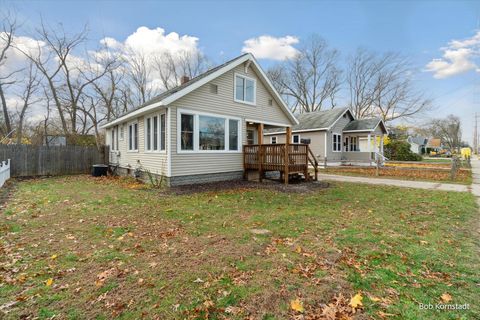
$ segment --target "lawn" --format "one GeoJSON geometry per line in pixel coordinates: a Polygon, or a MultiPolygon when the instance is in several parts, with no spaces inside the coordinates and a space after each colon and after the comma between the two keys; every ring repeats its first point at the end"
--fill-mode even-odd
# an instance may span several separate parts
{"type": "MultiPolygon", "coordinates": [[[[415,166],[408,164],[389,164],[387,163],[385,167],[379,169],[379,178],[388,178],[418,181],[426,181],[447,183],[466,184],[468,185],[472,183],[472,177],[471,170],[463,168],[458,171],[454,180],[450,180],[450,170],[445,168],[437,167],[426,167],[425,164],[421,165],[420,163],[415,166]]],[[[320,173],[346,175],[357,176],[376,177],[376,167],[345,166],[340,167],[328,167],[319,171],[320,173]]]]}
{"type": "Polygon", "coordinates": [[[470,193],[454,193],[337,183],[325,188],[313,188],[299,192],[287,192],[269,187],[235,187],[230,190],[179,194],[149,189],[139,184],[119,179],[97,179],[84,176],[18,181],[0,217],[0,318],[80,319],[323,319],[344,318],[411,319],[479,319],[478,288],[480,269],[478,235],[478,210],[470,193]],[[469,309],[460,311],[420,310],[419,304],[469,304],[469,309]],[[354,301],[362,298],[363,307],[354,301]]]}

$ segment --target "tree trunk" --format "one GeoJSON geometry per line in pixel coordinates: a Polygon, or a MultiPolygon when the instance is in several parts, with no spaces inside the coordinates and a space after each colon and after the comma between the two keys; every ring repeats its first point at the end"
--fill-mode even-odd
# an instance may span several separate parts
{"type": "Polygon", "coordinates": [[[0,98],[2,103],[2,107],[5,121],[6,131],[5,135],[7,136],[7,135],[11,133],[12,130],[9,116],[7,106],[5,97],[2,85],[0,82],[0,98]]]}

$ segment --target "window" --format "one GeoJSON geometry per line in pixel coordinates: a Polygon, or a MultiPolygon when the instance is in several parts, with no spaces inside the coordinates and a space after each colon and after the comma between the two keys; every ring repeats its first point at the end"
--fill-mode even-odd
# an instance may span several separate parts
{"type": "Polygon", "coordinates": [[[238,149],[238,140],[239,134],[238,136],[239,125],[239,121],[237,120],[230,119],[229,122],[229,150],[232,151],[237,151],[238,149]]]}
{"type": "Polygon", "coordinates": [[[131,123],[133,124],[129,124],[128,128],[129,142],[129,151],[138,151],[138,123],[131,123]]]}
{"type": "Polygon", "coordinates": [[[349,150],[352,151],[358,151],[357,142],[357,137],[350,137],[350,141],[349,150]]]}
{"type": "Polygon", "coordinates": [[[154,116],[152,122],[153,120],[153,149],[154,151],[158,150],[158,116],[154,116]]]}
{"type": "Polygon", "coordinates": [[[225,118],[220,118],[208,116],[199,116],[199,150],[225,150],[225,118]]]}
{"type": "Polygon", "coordinates": [[[255,104],[255,91],[256,93],[255,85],[255,81],[254,79],[239,75],[235,75],[235,91],[234,95],[235,97],[235,101],[247,103],[251,104],[255,104]]]}
{"type": "Polygon", "coordinates": [[[166,116],[165,114],[161,114],[160,117],[160,129],[161,127],[160,134],[160,150],[164,151],[166,148],[166,116]]]}
{"type": "Polygon", "coordinates": [[[292,143],[296,144],[300,143],[300,135],[296,134],[297,135],[292,135],[292,143]]]}
{"type": "Polygon", "coordinates": [[[256,132],[252,129],[247,129],[247,144],[249,145],[253,145],[255,142],[255,137],[254,139],[255,133],[256,132]]]}
{"type": "Polygon", "coordinates": [[[226,152],[231,151],[239,151],[240,147],[240,132],[241,128],[239,120],[226,117],[222,117],[214,115],[183,113],[180,112],[179,121],[179,150],[184,151],[197,151],[201,152],[216,151],[226,152]]]}
{"type": "Polygon", "coordinates": [[[123,124],[120,128],[120,140],[122,140],[123,142],[124,136],[124,126],[123,124]]]}
{"type": "Polygon", "coordinates": [[[340,134],[335,134],[334,132],[333,137],[333,151],[336,152],[341,152],[342,148],[341,149],[341,144],[342,138],[340,134]]]}
{"type": "Polygon", "coordinates": [[[181,114],[181,150],[193,150],[194,128],[194,116],[190,114],[181,114]]]}
{"type": "Polygon", "coordinates": [[[166,142],[166,114],[157,115],[145,119],[145,151],[164,151],[166,142]]]}
{"type": "Polygon", "coordinates": [[[277,137],[276,136],[272,136],[270,140],[271,144],[277,144],[277,137]]]}
{"type": "Polygon", "coordinates": [[[152,120],[151,118],[147,118],[146,120],[145,133],[146,141],[146,145],[145,149],[151,151],[152,149],[152,126],[151,124],[152,120]]]}
{"type": "Polygon", "coordinates": [[[273,106],[273,100],[271,99],[268,100],[268,105],[271,106],[273,106]]]}
{"type": "Polygon", "coordinates": [[[117,150],[118,152],[119,148],[119,135],[118,137],[119,132],[119,128],[118,126],[114,126],[111,131],[111,144],[110,142],[111,149],[112,151],[117,150]]]}

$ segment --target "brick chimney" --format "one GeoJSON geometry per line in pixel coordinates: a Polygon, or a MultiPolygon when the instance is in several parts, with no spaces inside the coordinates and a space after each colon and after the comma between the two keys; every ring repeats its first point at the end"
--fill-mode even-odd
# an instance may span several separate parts
{"type": "Polygon", "coordinates": [[[190,79],[188,76],[184,75],[185,76],[182,76],[180,80],[181,84],[182,85],[188,82],[190,79]]]}

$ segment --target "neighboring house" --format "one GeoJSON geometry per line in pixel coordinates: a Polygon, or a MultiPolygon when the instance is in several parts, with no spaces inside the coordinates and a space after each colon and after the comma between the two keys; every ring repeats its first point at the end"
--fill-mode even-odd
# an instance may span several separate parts
{"type": "Polygon", "coordinates": [[[426,151],[426,147],[428,142],[428,138],[424,137],[416,136],[417,137],[409,136],[406,141],[410,144],[410,150],[414,153],[421,155],[425,153],[426,151]]]}
{"type": "MultiPolygon", "coordinates": [[[[383,121],[378,118],[363,119],[357,120],[348,108],[335,108],[329,110],[306,113],[297,116],[299,124],[292,127],[292,138],[291,143],[309,143],[310,147],[316,158],[320,161],[327,159],[327,161],[374,161],[380,154],[383,159],[383,137],[389,133],[383,121]]],[[[267,141],[273,144],[285,142],[285,129],[274,128],[266,131],[265,136],[267,141]]]]}
{"type": "Polygon", "coordinates": [[[221,180],[240,179],[244,176],[245,163],[242,145],[262,142],[264,128],[289,127],[298,123],[296,119],[273,86],[264,72],[251,54],[244,54],[204,73],[190,80],[186,77],[182,77],[182,84],[157,96],[141,106],[104,125],[107,130],[107,143],[110,147],[110,164],[117,166],[117,173],[130,174],[140,171],[162,176],[168,186],[221,180]]]}
{"type": "Polygon", "coordinates": [[[442,151],[443,149],[442,145],[441,140],[440,138],[429,138],[426,145],[426,153],[430,153],[432,151],[436,153],[438,153],[442,151]]]}

